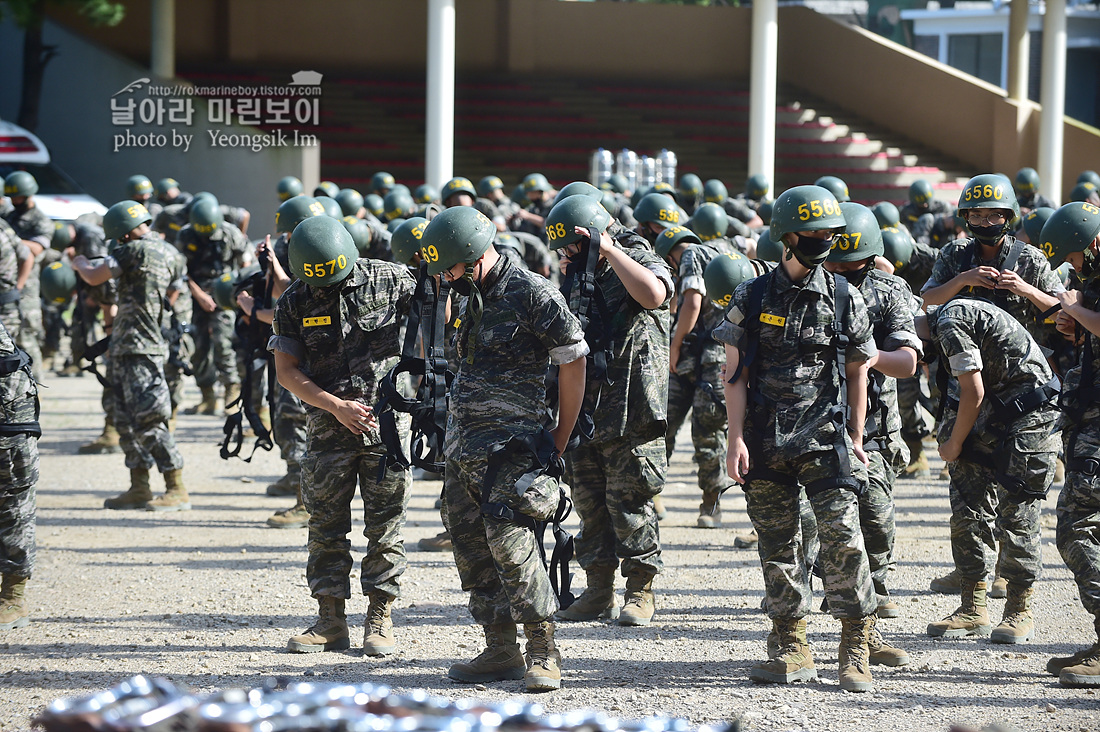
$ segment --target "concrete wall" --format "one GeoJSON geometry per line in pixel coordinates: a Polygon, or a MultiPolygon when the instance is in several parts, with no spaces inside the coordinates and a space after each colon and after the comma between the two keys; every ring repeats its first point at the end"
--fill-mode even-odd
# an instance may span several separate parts
{"type": "MultiPolygon", "coordinates": [[[[249,233],[255,238],[273,229],[277,179],[285,175],[297,175],[309,185],[317,184],[320,165],[320,148],[284,147],[255,152],[247,149],[211,148],[207,129],[223,129],[228,133],[256,135],[260,130],[238,125],[216,125],[208,123],[207,108],[203,100],[193,97],[194,111],[191,124],[142,125],[139,121],[130,128],[112,125],[111,98],[114,93],[137,79],[150,76],[148,69],[91,43],[56,23],[48,21],[44,30],[44,43],[58,46],[59,55],[46,67],[41,106],[41,123],[36,133],[49,147],[53,161],[78,181],[89,193],[108,206],[124,198],[126,178],[140,172],[154,181],[167,176],[177,178],[188,191],[211,190],[223,203],[244,206],[254,214],[249,233]],[[194,136],[188,152],[178,148],[126,148],[114,151],[114,136],[129,129],[135,134],[162,133],[171,141],[171,130],[194,136]]],[[[0,23],[0,64],[8,81],[0,90],[0,117],[15,121],[18,112],[22,35],[10,22],[0,23]]]]}

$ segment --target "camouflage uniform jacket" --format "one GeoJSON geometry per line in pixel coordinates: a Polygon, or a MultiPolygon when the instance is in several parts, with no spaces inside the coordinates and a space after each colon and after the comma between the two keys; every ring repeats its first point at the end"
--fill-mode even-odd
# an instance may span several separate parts
{"type": "MultiPolygon", "coordinates": [[[[349,275],[341,283],[325,287],[312,287],[300,280],[294,281],[276,303],[272,335],[267,349],[285,353],[298,359],[300,370],[322,389],[341,399],[357,401],[373,408],[380,398],[379,383],[397,362],[401,351],[400,329],[401,317],[407,314],[415,289],[415,281],[406,266],[374,260],[358,259],[349,275]]],[[[306,404],[311,431],[334,427],[344,429],[329,412],[306,404]]],[[[364,433],[365,444],[377,444],[382,441],[376,428],[364,433]]]]}
{"type": "MultiPolygon", "coordinates": [[[[986,264],[1001,270],[1010,250],[1016,242],[1015,237],[1005,236],[1003,242],[994,259],[987,263],[980,259],[979,245],[975,239],[962,239],[953,241],[942,248],[937,257],[931,276],[922,289],[923,292],[946,283],[966,270],[986,264]]],[[[1033,336],[1040,339],[1045,338],[1043,323],[1038,320],[1042,312],[1026,298],[1002,289],[996,290],[985,288],[964,288],[963,292],[988,300],[1000,306],[1027,328],[1033,336]]],[[[1013,269],[1025,282],[1050,295],[1055,295],[1066,290],[1056,273],[1051,270],[1045,256],[1035,247],[1023,245],[1013,269]]]]}
{"type": "Polygon", "coordinates": [[[172,244],[176,244],[180,232],[188,223],[189,213],[186,203],[173,203],[164,205],[159,213],[155,215],[154,222],[152,228],[163,235],[165,240],[172,244]]]}
{"type": "Polygon", "coordinates": [[[564,297],[543,277],[518,268],[502,257],[479,284],[485,307],[479,322],[472,324],[466,314],[470,298],[466,298],[459,314],[456,341],[459,370],[451,388],[445,450],[446,457],[454,460],[473,459],[484,460],[488,446],[514,436],[532,434],[551,424],[545,405],[546,376],[549,365],[569,363],[588,354],[589,349],[578,319],[570,312],[564,297]]]}
{"type": "MultiPolygon", "coordinates": [[[[584,408],[591,411],[598,394],[599,402],[592,414],[595,427],[595,441],[609,441],[628,434],[645,441],[664,435],[667,409],[669,326],[669,304],[674,285],[667,265],[655,254],[642,249],[624,249],[628,256],[655,274],[666,286],[669,295],[661,306],[652,310],[645,310],[630,296],[621,280],[606,260],[601,260],[596,273],[596,281],[607,307],[611,322],[607,324],[606,335],[611,345],[606,384],[594,383],[590,372],[584,408]]],[[[577,312],[579,294],[574,286],[570,299],[570,310],[577,312]]],[[[593,307],[593,322],[589,327],[603,328],[593,307]]]]}
{"type": "MultiPolygon", "coordinates": [[[[0,424],[12,424],[33,422],[38,419],[36,398],[37,394],[37,385],[26,369],[18,369],[8,375],[0,377],[0,424]]],[[[2,323],[0,323],[0,357],[7,357],[16,353],[16,347],[2,323]]],[[[0,436],[0,449],[12,448],[16,441],[24,439],[24,436],[0,436]]],[[[0,486],[0,495],[4,495],[4,489],[9,486],[0,486]]]]}
{"type": "MultiPolygon", "coordinates": [[[[1100,393],[1093,391],[1096,395],[1087,399],[1073,393],[1078,389],[1091,390],[1100,390],[1100,340],[1086,329],[1078,325],[1077,333],[1083,333],[1085,340],[1084,345],[1078,349],[1076,364],[1065,373],[1061,399],[1064,406],[1058,422],[1061,429],[1093,427],[1100,425],[1100,393]]],[[[1100,276],[1094,275],[1086,280],[1081,288],[1081,302],[1082,306],[1094,311],[1100,310],[1100,276]]]]}
{"type": "Polygon", "coordinates": [[[226,222],[222,224],[209,236],[200,235],[190,224],[180,230],[176,246],[188,260],[188,276],[207,292],[212,293],[213,283],[222,274],[243,266],[252,248],[248,238],[234,226],[226,222]]]}
{"type": "MultiPolygon", "coordinates": [[[[21,299],[24,304],[31,303],[34,308],[40,307],[40,270],[47,251],[51,249],[51,244],[55,226],[46,214],[36,207],[21,210],[14,209],[6,218],[8,223],[21,240],[35,241],[43,247],[44,251],[35,257],[35,263],[21,293],[21,299]]],[[[30,250],[24,248],[25,255],[30,257],[30,250]]]]}
{"type": "Polygon", "coordinates": [[[681,258],[678,275],[679,283],[679,297],[681,302],[688,290],[694,290],[702,294],[702,306],[695,326],[685,339],[681,348],[677,374],[685,375],[693,373],[699,363],[706,365],[725,362],[724,347],[708,335],[721,323],[723,313],[707,297],[704,275],[707,265],[718,256],[735,251],[726,238],[716,238],[700,244],[693,244],[687,247],[681,258]]]}
{"type": "MultiPolygon", "coordinates": [[[[29,253],[19,237],[6,221],[0,218],[0,296],[17,289],[19,262],[25,260],[29,253]]],[[[18,301],[19,297],[15,296],[12,302],[18,301]]]]}
{"type": "Polygon", "coordinates": [[[109,352],[111,356],[142,355],[165,357],[168,349],[161,332],[167,309],[166,294],[173,281],[173,262],[159,237],[151,231],[140,239],[117,244],[105,261],[118,285],[118,310],[114,320],[109,352]]]}
{"type": "MultiPolygon", "coordinates": [[[[750,391],[744,436],[751,443],[762,440],[789,455],[834,449],[838,437],[829,413],[841,400],[837,373],[837,354],[830,326],[835,317],[835,277],[818,266],[801,282],[793,282],[781,266],[771,272],[761,305],[758,343],[755,359],[756,380],[750,391]]],[[[849,287],[846,358],[848,363],[862,362],[874,357],[877,352],[864,299],[856,288],[849,287]]],[[[722,322],[712,335],[719,342],[736,347],[744,358],[748,344],[744,319],[750,308],[748,303],[754,279],[738,286],[722,322]]]]}
{"type": "MultiPolygon", "coordinates": [[[[101,227],[88,224],[74,223],[75,235],[72,242],[72,246],[76,255],[82,255],[90,260],[100,260],[108,255],[108,248],[104,233],[101,227]]],[[[78,292],[89,294],[95,302],[101,305],[113,305],[117,300],[116,284],[114,280],[92,287],[78,277],[77,282],[78,292]]]]}
{"type": "MultiPolygon", "coordinates": [[[[1051,421],[1051,407],[1035,410],[1007,425],[995,412],[998,400],[1006,404],[1052,381],[1053,373],[1039,346],[1026,330],[1005,311],[986,301],[960,296],[935,309],[929,317],[930,332],[941,351],[952,376],[957,378],[961,374],[980,370],[986,393],[972,432],[981,434],[989,431],[990,426],[1025,428],[1051,421]]],[[[959,395],[958,382],[953,377],[948,390],[949,398],[957,401],[959,395]]]]}

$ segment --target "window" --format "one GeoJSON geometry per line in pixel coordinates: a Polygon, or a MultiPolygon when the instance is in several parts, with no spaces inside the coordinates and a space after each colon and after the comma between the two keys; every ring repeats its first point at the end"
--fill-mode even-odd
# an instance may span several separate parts
{"type": "Polygon", "coordinates": [[[950,36],[948,40],[948,64],[953,67],[997,86],[1001,86],[1002,50],[1002,34],[966,34],[950,36]]]}

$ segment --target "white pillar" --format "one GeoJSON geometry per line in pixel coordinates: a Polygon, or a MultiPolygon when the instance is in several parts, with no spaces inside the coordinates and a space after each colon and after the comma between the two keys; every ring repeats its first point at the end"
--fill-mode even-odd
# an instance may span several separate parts
{"type": "Polygon", "coordinates": [[[776,196],[780,191],[776,190],[775,175],[775,161],[776,109],[778,65],[778,33],[777,0],[757,0],[753,3],[752,12],[748,170],[749,175],[760,173],[766,175],[772,187],[771,196],[776,196]]]}
{"type": "Polygon", "coordinates": [[[1066,68],[1066,56],[1065,51],[1067,39],[1066,0],[1047,0],[1043,21],[1042,64],[1041,75],[1041,106],[1039,152],[1039,171],[1045,195],[1057,202],[1062,201],[1063,153],[1066,68]]]}
{"type": "Polygon", "coordinates": [[[150,69],[153,74],[160,77],[170,79],[175,77],[175,0],[152,0],[151,6],[151,48],[150,69]]]}
{"type": "Polygon", "coordinates": [[[1029,54],[1029,35],[1028,31],[1029,9],[1029,0],[1012,0],[1010,10],[1008,41],[1008,57],[1007,90],[1009,98],[1022,103],[1026,101],[1028,97],[1029,54]]]}
{"type": "Polygon", "coordinates": [[[455,0],[428,0],[428,39],[425,162],[425,182],[440,189],[453,175],[454,149],[454,120],[456,65],[456,19],[455,0]]]}

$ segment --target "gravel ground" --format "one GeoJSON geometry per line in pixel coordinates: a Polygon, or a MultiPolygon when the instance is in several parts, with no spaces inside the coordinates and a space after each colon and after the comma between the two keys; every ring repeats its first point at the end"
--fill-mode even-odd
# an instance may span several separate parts
{"type": "MultiPolygon", "coordinates": [[[[438,532],[438,482],[415,482],[406,535],[410,555],[403,596],[395,607],[399,652],[386,659],[364,658],[360,650],[299,656],[285,652],[286,639],[311,624],[315,609],[304,580],[306,530],[266,529],[264,519],[290,501],[264,496],[264,485],[282,475],[277,453],[259,453],[251,464],[218,460],[219,419],[181,416],[178,433],[195,510],[174,514],[105,511],[102,500],[126,488],[128,477],[120,456],[78,456],[75,448],[100,432],[98,385],[93,378],[50,378],[44,391],[37,571],[28,588],[32,625],[0,635],[0,730],[26,729],[32,717],[54,698],[96,692],[136,673],[159,675],[200,692],[258,685],[271,676],[388,684],[399,692],[419,688],[440,696],[498,699],[523,696],[520,681],[473,687],[453,683],[445,677],[448,664],[477,654],[482,636],[470,620],[450,555],[418,552],[415,541],[438,532]]],[[[553,711],[595,707],[627,718],[666,713],[700,723],[743,717],[751,730],[946,730],[951,722],[980,727],[996,722],[1024,730],[1100,730],[1100,693],[1063,688],[1043,670],[1048,656],[1065,655],[1093,641],[1091,623],[1054,545],[1054,491],[1048,499],[1042,535],[1047,572],[1034,601],[1039,630],[1035,642],[1017,647],[990,645],[987,641],[930,639],[923,634],[926,624],[951,612],[958,599],[927,592],[928,582],[951,568],[945,481],[903,481],[898,485],[898,568],[889,581],[904,610],[902,618],[881,624],[889,639],[911,652],[913,664],[897,669],[874,667],[876,691],[858,696],[839,691],[837,680],[838,622],[817,612],[810,618],[810,634],[821,682],[787,686],[757,686],[747,680],[749,666],[764,655],[767,620],[758,609],[763,590],[756,552],[732,548],[734,535],[748,529],[743,497],[734,489],[725,502],[725,525],[714,531],[694,528],[698,502],[686,429],[672,465],[665,494],[669,515],[662,525],[666,571],[658,580],[658,616],[649,628],[627,629],[599,622],[558,625],[565,675],[561,692],[529,697],[553,711]]],[[[361,624],[367,601],[360,596],[349,602],[349,620],[361,624]]],[[[1004,600],[991,600],[991,615],[999,622],[1004,600]]]]}

